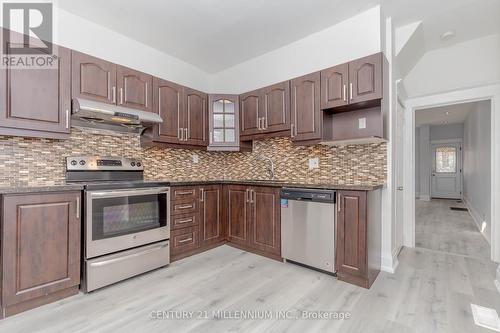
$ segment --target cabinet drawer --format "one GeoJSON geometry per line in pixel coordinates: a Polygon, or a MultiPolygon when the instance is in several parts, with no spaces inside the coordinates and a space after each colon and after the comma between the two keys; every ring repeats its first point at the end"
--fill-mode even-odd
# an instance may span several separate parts
{"type": "Polygon", "coordinates": [[[195,187],[175,187],[171,189],[171,200],[177,202],[194,200],[198,198],[198,189],[195,187]]]}
{"type": "Polygon", "coordinates": [[[182,228],[184,229],[173,230],[171,233],[171,249],[172,255],[176,255],[185,252],[199,248],[199,228],[197,227],[182,228]]]}
{"type": "Polygon", "coordinates": [[[198,200],[189,200],[191,201],[179,202],[172,202],[171,205],[171,215],[186,214],[190,213],[189,214],[198,212],[198,200]]]}
{"type": "Polygon", "coordinates": [[[193,213],[183,214],[172,216],[171,227],[172,230],[177,229],[198,226],[199,224],[199,214],[196,212],[193,213]]]}

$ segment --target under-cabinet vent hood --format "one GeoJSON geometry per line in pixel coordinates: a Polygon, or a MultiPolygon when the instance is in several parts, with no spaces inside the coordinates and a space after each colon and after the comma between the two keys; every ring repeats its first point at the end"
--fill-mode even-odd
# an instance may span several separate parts
{"type": "Polygon", "coordinates": [[[87,127],[121,132],[138,133],[142,133],[146,128],[163,122],[160,116],[156,113],[139,110],[85,99],[77,98],[72,99],[72,126],[81,127],[87,127]]]}

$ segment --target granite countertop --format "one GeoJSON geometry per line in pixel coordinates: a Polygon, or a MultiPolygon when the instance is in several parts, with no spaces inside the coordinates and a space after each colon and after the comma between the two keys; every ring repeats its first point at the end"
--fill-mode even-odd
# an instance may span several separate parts
{"type": "Polygon", "coordinates": [[[74,184],[70,184],[60,183],[62,184],[48,185],[28,185],[20,184],[8,187],[0,187],[0,194],[6,194],[27,193],[50,192],[71,191],[80,191],[83,189],[83,185],[74,184]]]}
{"type": "MultiPolygon", "coordinates": [[[[159,182],[163,183],[167,186],[191,186],[198,185],[221,184],[236,184],[256,186],[280,187],[306,188],[315,189],[338,190],[347,190],[370,191],[380,189],[386,186],[384,184],[378,185],[361,184],[359,185],[332,184],[312,184],[296,183],[284,181],[258,180],[243,180],[209,180],[205,181],[189,180],[178,180],[174,181],[170,180],[148,180],[145,182],[159,182]]],[[[0,194],[32,193],[47,192],[74,191],[78,191],[83,190],[83,185],[71,183],[72,184],[60,183],[59,184],[49,185],[29,185],[19,184],[8,187],[4,187],[0,186],[0,194]]]]}
{"type": "Polygon", "coordinates": [[[334,184],[312,184],[296,183],[285,181],[259,180],[241,180],[220,180],[198,181],[193,180],[179,181],[172,181],[164,180],[172,186],[186,186],[193,185],[216,184],[237,184],[259,186],[282,187],[306,188],[315,189],[342,190],[349,190],[370,191],[380,189],[386,186],[383,184],[378,185],[362,184],[356,185],[334,184]]]}

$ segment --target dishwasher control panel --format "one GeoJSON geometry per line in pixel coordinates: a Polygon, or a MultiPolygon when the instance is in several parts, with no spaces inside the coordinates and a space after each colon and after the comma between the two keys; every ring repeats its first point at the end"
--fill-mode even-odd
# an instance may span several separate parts
{"type": "Polygon", "coordinates": [[[324,202],[335,203],[336,196],[335,195],[335,191],[331,190],[306,189],[287,188],[283,188],[281,192],[281,199],[298,200],[310,201],[319,202],[324,202]]]}

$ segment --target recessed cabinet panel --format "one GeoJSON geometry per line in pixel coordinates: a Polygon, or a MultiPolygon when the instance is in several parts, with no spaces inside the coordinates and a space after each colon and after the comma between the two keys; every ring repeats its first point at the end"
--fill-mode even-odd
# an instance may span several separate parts
{"type": "Polygon", "coordinates": [[[348,103],[348,91],[349,85],[348,78],[348,64],[346,63],[321,71],[321,108],[324,109],[347,105],[348,103]]]}
{"type": "Polygon", "coordinates": [[[373,55],[352,61],[349,64],[350,98],[350,104],[380,99],[382,99],[382,84],[383,80],[382,75],[383,53],[378,53],[373,55]]]}
{"type": "Polygon", "coordinates": [[[280,204],[280,191],[278,188],[258,187],[252,187],[251,201],[252,213],[251,233],[250,238],[252,247],[270,254],[281,255],[281,247],[280,204]]]}
{"type": "Polygon", "coordinates": [[[264,106],[263,110],[261,111],[263,120],[262,121],[262,130],[266,133],[290,130],[290,82],[286,81],[262,89],[262,93],[264,106]]]}
{"type": "Polygon", "coordinates": [[[121,66],[117,66],[117,91],[118,95],[117,100],[117,104],[122,106],[149,111],[153,111],[152,98],[153,93],[152,84],[153,79],[150,75],[121,66]]]}
{"type": "Polygon", "coordinates": [[[74,51],[72,51],[72,96],[78,98],[88,99],[111,104],[116,104],[116,65],[98,58],[74,51]]]}
{"type": "Polygon", "coordinates": [[[240,121],[241,125],[240,128],[241,130],[240,135],[244,136],[258,133],[261,127],[260,108],[260,99],[258,91],[255,91],[241,95],[240,96],[240,121]]]}
{"type": "Polygon", "coordinates": [[[228,241],[237,244],[245,246],[248,245],[249,240],[248,235],[248,224],[249,220],[248,201],[249,194],[248,187],[237,185],[231,185],[227,187],[228,233],[228,241]]]}
{"type": "MultiPolygon", "coordinates": [[[[9,134],[17,134],[15,130],[19,130],[19,135],[31,134],[22,131],[27,130],[36,132],[38,136],[50,138],[58,134],[68,134],[70,130],[70,116],[71,98],[70,94],[71,78],[71,55],[70,50],[54,45],[54,54],[58,57],[54,60],[58,63],[54,68],[27,69],[5,68],[0,69],[0,123],[0,127],[15,131],[9,134]]],[[[6,43],[1,47],[5,49],[6,43]]]]}
{"type": "Polygon", "coordinates": [[[322,136],[322,117],[320,105],[320,73],[316,72],[305,76],[294,79],[291,82],[291,130],[291,136],[293,141],[319,140],[322,136]]]}
{"type": "Polygon", "coordinates": [[[208,115],[207,108],[207,95],[201,92],[189,88],[185,88],[185,101],[186,109],[184,125],[185,131],[185,139],[186,143],[192,145],[207,146],[208,140],[207,132],[208,128],[207,115],[208,115]]]}
{"type": "Polygon", "coordinates": [[[224,240],[223,219],[222,190],[222,186],[218,185],[212,185],[210,186],[204,186],[200,188],[200,197],[201,201],[200,208],[200,233],[201,245],[204,246],[220,242],[224,240]]]}
{"type": "Polygon", "coordinates": [[[154,140],[156,141],[170,143],[176,143],[180,142],[181,134],[181,128],[184,121],[183,115],[184,113],[184,108],[183,87],[174,83],[168,81],[155,78],[154,81],[154,104],[154,109],[164,121],[160,124],[155,126],[154,135],[154,140]]]}

